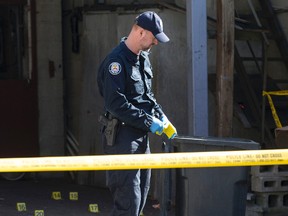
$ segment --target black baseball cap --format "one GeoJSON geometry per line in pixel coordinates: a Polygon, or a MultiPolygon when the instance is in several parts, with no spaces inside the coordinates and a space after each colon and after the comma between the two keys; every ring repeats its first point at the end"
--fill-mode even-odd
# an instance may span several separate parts
{"type": "Polygon", "coordinates": [[[139,26],[151,32],[153,32],[152,33],[158,41],[164,43],[169,41],[170,40],[167,36],[163,31],[163,23],[161,19],[155,12],[151,11],[147,11],[140,14],[140,15],[136,17],[135,23],[139,26]]]}

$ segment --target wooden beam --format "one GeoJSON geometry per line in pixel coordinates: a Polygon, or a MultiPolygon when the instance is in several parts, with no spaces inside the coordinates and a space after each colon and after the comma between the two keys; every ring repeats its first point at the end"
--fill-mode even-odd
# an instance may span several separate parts
{"type": "Polygon", "coordinates": [[[217,59],[216,65],[217,69],[216,88],[216,135],[220,137],[228,137],[232,136],[233,106],[233,87],[234,55],[234,0],[217,0],[217,59]]]}

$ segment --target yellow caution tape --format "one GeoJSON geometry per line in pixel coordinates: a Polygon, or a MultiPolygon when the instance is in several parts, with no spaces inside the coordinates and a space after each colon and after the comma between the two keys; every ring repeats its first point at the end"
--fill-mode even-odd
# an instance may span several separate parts
{"type": "Polygon", "coordinates": [[[263,91],[263,94],[265,92],[265,94],[273,95],[282,96],[287,96],[288,94],[288,90],[282,90],[280,91],[263,91]]]}
{"type": "Polygon", "coordinates": [[[270,95],[265,93],[264,91],[263,94],[264,95],[266,95],[268,99],[269,104],[271,109],[272,115],[273,117],[277,128],[281,128],[282,126],[282,125],[279,118],[276,110],[272,99],[270,95]]]}
{"type": "Polygon", "coordinates": [[[30,172],[53,171],[100,170],[142,169],[149,168],[155,169],[170,168],[183,168],[206,167],[246,166],[265,165],[288,164],[288,149],[280,149],[276,150],[254,150],[232,151],[199,152],[171,153],[146,154],[120,155],[81,156],[51,157],[18,158],[4,158],[0,159],[0,172],[30,172]]]}
{"type": "Polygon", "coordinates": [[[271,109],[272,115],[273,117],[277,128],[281,128],[282,126],[282,125],[279,118],[273,102],[271,95],[282,96],[287,96],[288,94],[288,90],[284,90],[280,91],[272,91],[266,92],[268,91],[263,91],[263,96],[267,96],[269,104],[271,109]]]}

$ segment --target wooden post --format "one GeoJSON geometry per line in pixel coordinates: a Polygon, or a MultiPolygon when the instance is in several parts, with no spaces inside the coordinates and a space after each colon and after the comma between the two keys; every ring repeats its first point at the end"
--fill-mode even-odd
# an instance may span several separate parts
{"type": "MultiPolygon", "coordinates": [[[[263,58],[263,63],[262,67],[263,75],[263,88],[262,86],[263,91],[266,91],[267,83],[267,77],[268,69],[267,65],[268,61],[268,51],[267,53],[268,48],[267,44],[263,41],[262,43],[263,48],[262,52],[263,58]]],[[[262,115],[261,120],[262,118],[261,127],[261,143],[264,144],[265,142],[265,125],[266,107],[266,97],[262,96],[262,115]]]]}
{"type": "Polygon", "coordinates": [[[234,60],[234,0],[217,0],[217,61],[216,65],[217,69],[216,88],[216,135],[220,137],[228,137],[232,136],[233,110],[233,82],[234,60]]]}

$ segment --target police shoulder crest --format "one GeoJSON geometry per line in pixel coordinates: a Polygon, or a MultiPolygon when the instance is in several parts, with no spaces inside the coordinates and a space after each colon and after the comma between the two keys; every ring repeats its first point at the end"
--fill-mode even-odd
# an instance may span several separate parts
{"type": "Polygon", "coordinates": [[[122,69],[120,63],[116,62],[112,62],[111,64],[110,62],[109,69],[110,74],[114,75],[118,75],[121,71],[122,69]]]}

